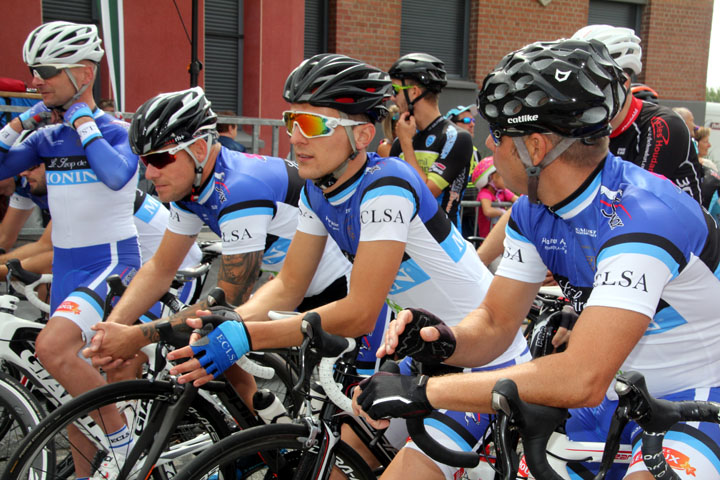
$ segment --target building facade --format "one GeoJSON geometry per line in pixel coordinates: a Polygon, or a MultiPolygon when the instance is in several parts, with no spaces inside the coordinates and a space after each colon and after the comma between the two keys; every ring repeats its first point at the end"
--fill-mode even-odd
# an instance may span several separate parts
{"type": "MultiPolygon", "coordinates": [[[[571,36],[578,29],[592,22],[632,27],[642,39],[644,69],[637,81],[653,86],[664,103],[689,106],[698,120],[704,118],[705,85],[712,15],[713,0],[442,0],[251,0],[124,0],[122,5],[125,57],[125,110],[131,112],[155,93],[189,88],[193,11],[193,2],[197,2],[197,53],[203,65],[197,83],[204,87],[217,110],[233,110],[245,117],[279,118],[286,105],[281,96],[286,76],[303,58],[325,51],[347,54],[386,69],[402,54],[420,50],[436,55],[446,63],[451,81],[448,90],[441,95],[441,110],[473,102],[477,86],[504,55],[531,42],[571,36]]],[[[4,0],[5,24],[0,31],[2,75],[30,82],[28,71],[22,60],[22,45],[28,33],[41,22],[59,19],[100,24],[99,0],[4,0]]],[[[95,97],[104,99],[113,95],[105,59],[95,97]]],[[[271,127],[263,127],[260,135],[270,145],[271,127]]],[[[290,150],[286,138],[281,134],[281,156],[290,150]]],[[[479,128],[476,141],[484,134],[479,128]]]]}

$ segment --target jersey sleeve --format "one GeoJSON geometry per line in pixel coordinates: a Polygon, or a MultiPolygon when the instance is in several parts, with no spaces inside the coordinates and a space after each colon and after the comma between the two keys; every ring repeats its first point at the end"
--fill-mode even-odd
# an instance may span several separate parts
{"type": "Polygon", "coordinates": [[[473,155],[472,137],[465,130],[461,131],[454,126],[449,126],[445,133],[445,143],[438,158],[429,169],[427,176],[439,189],[443,190],[453,183],[458,176],[467,174],[473,155]]]}
{"type": "Polygon", "coordinates": [[[167,227],[171,232],[183,235],[196,235],[200,232],[204,222],[195,214],[183,208],[174,202],[170,203],[170,213],[167,227]]]}
{"type": "Polygon", "coordinates": [[[635,242],[619,243],[602,249],[598,256],[597,270],[592,291],[585,307],[599,306],[620,308],[637,312],[652,318],[655,313],[665,285],[678,273],[680,263],[667,250],[657,245],[635,242]]]}
{"type": "Polygon", "coordinates": [[[477,201],[481,201],[483,199],[489,199],[490,201],[494,201],[495,199],[491,191],[487,188],[482,188],[478,193],[477,197],[477,201]]]}
{"type": "Polygon", "coordinates": [[[110,121],[108,125],[101,128],[103,136],[88,144],[85,151],[88,162],[98,177],[105,185],[113,190],[119,190],[131,180],[135,178],[138,170],[138,157],[131,151],[127,135],[128,123],[119,121],[110,121]]]}
{"type": "Polygon", "coordinates": [[[314,212],[306,195],[306,190],[303,186],[300,196],[298,204],[299,209],[298,224],[297,230],[309,234],[319,236],[327,236],[328,234],[327,230],[324,225],[315,212],[314,212]]]}
{"type": "Polygon", "coordinates": [[[364,192],[359,211],[361,232],[359,242],[369,241],[390,240],[407,242],[411,222],[417,210],[415,195],[409,190],[404,181],[393,177],[387,177],[378,182],[375,182],[364,192]]]}
{"type": "Polygon", "coordinates": [[[513,208],[512,214],[505,231],[504,250],[501,261],[495,274],[496,276],[500,276],[528,283],[537,283],[541,282],[545,279],[547,268],[541,258],[535,246],[521,231],[514,218],[520,209],[513,208]]]}
{"type": "Polygon", "coordinates": [[[13,193],[9,200],[9,206],[21,210],[30,210],[34,208],[35,204],[30,198],[20,195],[17,193],[13,193]]]}
{"type": "Polygon", "coordinates": [[[702,173],[697,154],[692,144],[691,137],[686,125],[681,117],[673,112],[667,113],[661,112],[650,119],[651,131],[644,133],[648,144],[644,145],[644,165],[647,170],[665,176],[682,189],[699,201],[701,193],[700,188],[702,173]]]}

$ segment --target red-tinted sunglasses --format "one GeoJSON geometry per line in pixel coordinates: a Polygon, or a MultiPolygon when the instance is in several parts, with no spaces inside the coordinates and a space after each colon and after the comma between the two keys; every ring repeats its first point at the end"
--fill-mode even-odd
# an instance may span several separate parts
{"type": "Polygon", "coordinates": [[[146,167],[150,165],[158,169],[161,169],[172,163],[176,161],[176,154],[167,151],[145,155],[141,155],[140,159],[145,166],[146,167]]]}

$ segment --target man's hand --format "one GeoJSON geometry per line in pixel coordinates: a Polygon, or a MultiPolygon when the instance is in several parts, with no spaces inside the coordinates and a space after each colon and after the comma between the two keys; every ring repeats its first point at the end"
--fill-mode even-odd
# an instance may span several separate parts
{"type": "MultiPolygon", "coordinates": [[[[424,375],[416,376],[401,375],[384,372],[380,372],[361,382],[356,390],[361,390],[361,393],[353,392],[353,412],[360,415],[364,415],[366,419],[380,420],[392,417],[400,417],[407,418],[427,416],[433,409],[427,398],[426,389],[428,377],[424,375]]],[[[377,426],[378,422],[370,423],[377,426]]]]}
{"type": "Polygon", "coordinates": [[[77,102],[70,107],[63,115],[64,121],[74,128],[75,128],[75,121],[83,117],[93,119],[92,111],[86,103],[82,102],[77,102]]]}
{"type": "Polygon", "coordinates": [[[387,330],[384,343],[378,349],[376,356],[381,357],[394,354],[396,357],[411,356],[418,361],[429,364],[441,363],[452,355],[455,349],[456,341],[453,332],[442,320],[422,309],[408,309],[400,312],[395,320],[391,322],[387,330]]]}
{"type": "Polygon", "coordinates": [[[24,130],[34,130],[51,122],[52,115],[49,108],[41,101],[40,101],[27,110],[23,112],[19,115],[19,119],[24,130]]]}
{"type": "Polygon", "coordinates": [[[400,116],[396,125],[396,133],[401,143],[404,142],[411,142],[417,131],[416,121],[414,117],[409,114],[409,112],[403,112],[400,116]]]}
{"type": "MultiPolygon", "coordinates": [[[[206,336],[201,338],[190,345],[169,353],[167,358],[172,361],[178,359],[192,357],[187,361],[171,369],[170,374],[183,374],[178,380],[180,384],[191,382],[198,387],[217,377],[230,367],[243,355],[250,351],[251,345],[247,330],[242,322],[226,321],[212,331],[206,336]]],[[[188,324],[198,328],[201,323],[205,323],[205,318],[188,320],[188,324]],[[194,325],[190,323],[198,321],[194,325]]]]}
{"type": "Polygon", "coordinates": [[[142,338],[138,331],[138,326],[129,326],[117,323],[100,322],[91,327],[96,333],[91,340],[90,346],[82,350],[82,355],[92,360],[93,367],[101,367],[105,370],[109,370],[120,366],[127,360],[134,358],[139,350],[145,344],[137,341],[138,337],[142,338]]]}

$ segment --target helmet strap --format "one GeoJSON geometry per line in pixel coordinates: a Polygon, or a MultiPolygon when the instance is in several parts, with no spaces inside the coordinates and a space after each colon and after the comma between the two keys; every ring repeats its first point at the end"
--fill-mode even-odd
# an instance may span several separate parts
{"type": "Polygon", "coordinates": [[[190,201],[195,202],[199,197],[202,184],[202,177],[205,166],[210,157],[212,148],[214,141],[214,136],[211,132],[203,136],[207,144],[206,155],[202,162],[200,162],[189,148],[185,147],[184,149],[194,161],[195,167],[195,177],[192,186],[190,201]]]}
{"type": "MultiPolygon", "coordinates": [[[[317,179],[313,180],[313,183],[322,190],[325,190],[335,184],[337,181],[346,171],[350,161],[357,157],[358,153],[352,127],[348,126],[344,126],[344,128],[348,137],[352,151],[350,155],[336,168],[331,172],[317,179]]],[[[339,112],[340,118],[345,119],[350,118],[343,112],[339,112]]]]}
{"type": "MultiPolygon", "coordinates": [[[[414,104],[423,98],[430,92],[428,89],[424,89],[424,91],[412,101],[409,98],[408,89],[404,89],[403,91],[408,107],[408,112],[410,116],[414,116],[414,104]]],[[[405,86],[405,80],[403,77],[401,80],[402,85],[405,86]]]]}
{"type": "Polygon", "coordinates": [[[569,137],[564,137],[549,151],[538,165],[534,165],[522,137],[511,137],[516,147],[520,159],[525,169],[528,179],[528,197],[530,202],[534,204],[539,203],[537,193],[539,182],[539,176],[542,170],[545,168],[570,147],[578,139],[569,137]]]}
{"type": "MultiPolygon", "coordinates": [[[[59,108],[65,111],[68,110],[82,95],[88,88],[92,82],[86,84],[80,87],[78,87],[77,81],[71,73],[69,68],[65,68],[64,70],[69,79],[73,86],[76,92],[68,101],[59,108]]],[[[95,77],[97,73],[97,64],[93,64],[93,68],[94,76],[95,77]]]]}

